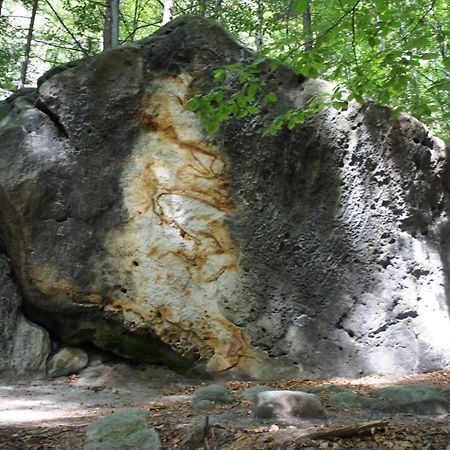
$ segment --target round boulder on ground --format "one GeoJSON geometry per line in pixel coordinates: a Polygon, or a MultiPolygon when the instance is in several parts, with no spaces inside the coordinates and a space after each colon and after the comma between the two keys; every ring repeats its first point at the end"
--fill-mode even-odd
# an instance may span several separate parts
{"type": "Polygon", "coordinates": [[[325,410],[319,399],[316,395],[298,391],[272,391],[260,392],[256,398],[254,413],[257,418],[284,418],[288,417],[307,418],[322,418],[326,416],[325,410]]]}
{"type": "Polygon", "coordinates": [[[48,360],[47,369],[48,376],[56,378],[57,377],[66,376],[78,373],[86,367],[88,363],[88,355],[84,350],[74,347],[63,347],[48,360]]]}
{"type": "Polygon", "coordinates": [[[194,393],[192,402],[195,407],[199,402],[206,400],[215,403],[227,404],[234,403],[235,400],[228,390],[223,386],[215,384],[213,384],[200,388],[194,393]]]}
{"type": "Polygon", "coordinates": [[[445,414],[450,411],[450,403],[439,389],[433,386],[424,384],[407,385],[394,387],[390,387],[379,390],[376,395],[381,402],[377,402],[378,408],[388,412],[410,413],[428,415],[434,415],[445,414]]]}
{"type": "Polygon", "coordinates": [[[149,415],[148,411],[138,408],[126,408],[108,416],[99,419],[89,425],[86,434],[86,441],[83,450],[162,450],[158,433],[152,428],[148,428],[148,421],[149,415]]]}
{"type": "Polygon", "coordinates": [[[275,390],[272,387],[260,385],[256,385],[256,386],[251,387],[243,391],[242,397],[244,400],[255,401],[258,394],[262,392],[271,391],[275,390]]]}

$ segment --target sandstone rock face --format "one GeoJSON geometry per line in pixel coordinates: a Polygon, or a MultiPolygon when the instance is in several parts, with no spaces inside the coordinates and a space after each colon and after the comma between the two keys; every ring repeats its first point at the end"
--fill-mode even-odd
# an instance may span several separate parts
{"type": "Polygon", "coordinates": [[[448,200],[449,181],[445,145],[430,135],[423,125],[409,116],[391,117],[389,111],[370,103],[351,106],[346,112],[326,111],[296,130],[265,138],[262,132],[278,112],[303,104],[315,91],[330,89],[328,83],[300,78],[283,69],[270,78],[268,88],[278,91],[279,104],[259,117],[230,122],[213,138],[206,136],[195,116],[184,108],[188,98],[211,87],[213,68],[248,58],[252,55],[217,26],[196,17],[175,20],[146,40],[113,50],[53,72],[42,80],[38,89],[11,96],[0,108],[0,244],[9,257],[25,299],[28,315],[71,343],[87,341],[142,362],[164,361],[173,367],[185,367],[203,360],[212,373],[236,369],[254,376],[307,375],[358,375],[376,372],[395,373],[437,369],[450,365],[450,328],[448,290],[449,247],[448,200]]]}
{"type": "Polygon", "coordinates": [[[0,253],[0,377],[7,378],[15,378],[44,377],[46,373],[45,368],[45,363],[50,351],[50,339],[48,333],[42,328],[28,321],[23,315],[20,309],[21,299],[12,280],[8,263],[0,253]]]}

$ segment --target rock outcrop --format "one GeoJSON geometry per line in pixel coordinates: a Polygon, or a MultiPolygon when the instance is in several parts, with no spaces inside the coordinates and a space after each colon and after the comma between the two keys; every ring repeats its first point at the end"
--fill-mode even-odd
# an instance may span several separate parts
{"type": "Polygon", "coordinates": [[[16,94],[0,106],[0,245],[9,257],[24,297],[27,315],[56,333],[67,343],[89,342],[142,362],[161,362],[183,369],[203,360],[211,372],[239,370],[254,376],[307,375],[360,375],[376,372],[393,373],[431,370],[450,366],[449,271],[448,171],[445,145],[409,116],[394,117],[389,110],[371,103],[351,104],[347,111],[326,110],[296,129],[268,138],[263,132],[275,115],[288,108],[301,107],[314,92],[330,89],[326,82],[305,79],[280,68],[268,82],[267,89],[277,90],[279,103],[259,116],[227,123],[215,137],[206,136],[194,114],[184,109],[188,98],[211,87],[213,69],[227,63],[251,59],[251,54],[216,25],[199,18],[178,18],[144,41],[115,49],[53,71],[41,80],[38,89],[16,94]]]}
{"type": "Polygon", "coordinates": [[[21,310],[21,298],[11,277],[9,265],[6,259],[0,253],[0,378],[36,378],[45,376],[46,372],[45,367],[46,360],[50,352],[50,339],[47,331],[39,326],[28,321],[24,316],[21,310]]]}

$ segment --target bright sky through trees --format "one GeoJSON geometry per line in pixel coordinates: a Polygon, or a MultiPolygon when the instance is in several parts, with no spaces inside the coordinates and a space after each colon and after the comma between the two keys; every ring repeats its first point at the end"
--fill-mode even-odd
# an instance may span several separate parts
{"type": "Polygon", "coordinates": [[[450,130],[450,16],[449,0],[278,0],[169,0],[15,0],[2,0],[1,4],[0,33],[0,86],[3,97],[21,86],[21,80],[28,86],[34,85],[38,76],[50,67],[102,51],[108,38],[116,39],[114,33],[118,16],[118,43],[126,43],[146,36],[162,25],[164,12],[175,17],[182,14],[199,14],[218,21],[247,45],[262,51],[268,57],[290,65],[296,72],[312,77],[321,77],[336,83],[358,100],[372,98],[379,102],[412,114],[428,124],[434,131],[449,142],[450,130]],[[35,22],[32,24],[33,8],[37,4],[35,22]]]}

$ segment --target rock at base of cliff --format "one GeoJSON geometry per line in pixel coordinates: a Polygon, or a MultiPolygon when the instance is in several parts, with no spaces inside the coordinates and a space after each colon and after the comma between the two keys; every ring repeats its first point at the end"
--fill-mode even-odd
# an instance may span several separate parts
{"type": "Polygon", "coordinates": [[[63,347],[54,354],[49,360],[47,364],[47,370],[48,376],[53,377],[67,376],[78,373],[86,367],[89,359],[87,353],[82,349],[74,347],[63,347]]]}
{"type": "Polygon", "coordinates": [[[0,376],[4,378],[12,377],[17,378],[34,378],[45,377],[45,363],[50,351],[50,339],[46,330],[26,319],[20,310],[21,300],[10,274],[10,270],[7,262],[0,254],[0,371],[0,376]]]}

